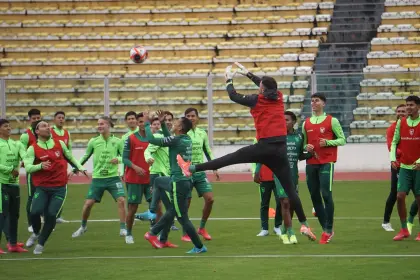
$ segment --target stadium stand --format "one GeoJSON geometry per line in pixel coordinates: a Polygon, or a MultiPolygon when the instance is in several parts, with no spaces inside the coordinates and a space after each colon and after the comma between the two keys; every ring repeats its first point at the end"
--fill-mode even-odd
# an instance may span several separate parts
{"type": "MultiPolygon", "coordinates": [[[[254,134],[252,120],[247,110],[228,101],[221,76],[226,66],[235,61],[241,62],[253,72],[275,76],[283,93],[288,108],[299,115],[311,86],[310,75],[318,52],[319,42],[328,32],[334,2],[304,1],[291,2],[284,0],[258,2],[225,0],[216,4],[212,1],[200,1],[196,4],[186,1],[177,1],[177,7],[162,1],[36,1],[0,2],[0,48],[2,52],[0,59],[0,78],[6,79],[7,115],[16,131],[20,131],[26,127],[26,113],[31,106],[39,108],[47,120],[58,108],[67,111],[68,125],[77,145],[84,145],[95,131],[95,123],[98,116],[104,113],[104,89],[109,88],[110,115],[119,120],[115,132],[121,133],[126,129],[121,121],[125,112],[132,109],[136,111],[164,106],[178,116],[189,106],[197,107],[201,112],[201,126],[207,126],[207,75],[212,74],[214,133],[215,143],[243,143],[252,141],[254,134]],[[143,64],[134,64],[129,59],[128,50],[136,44],[145,45],[149,52],[149,59],[143,64]]],[[[239,92],[248,93],[255,92],[256,87],[245,79],[236,79],[235,84],[239,92]]]]}
{"type": "Polygon", "coordinates": [[[354,120],[351,124],[351,135],[348,139],[349,142],[372,142],[385,141],[385,132],[391,123],[395,121],[395,107],[404,102],[404,98],[410,95],[420,95],[420,39],[419,35],[420,21],[420,1],[390,1],[386,0],[385,5],[385,11],[382,15],[382,21],[378,29],[377,37],[372,39],[370,51],[367,56],[368,64],[364,69],[364,78],[360,83],[361,90],[357,98],[358,107],[354,109],[354,120]]]}

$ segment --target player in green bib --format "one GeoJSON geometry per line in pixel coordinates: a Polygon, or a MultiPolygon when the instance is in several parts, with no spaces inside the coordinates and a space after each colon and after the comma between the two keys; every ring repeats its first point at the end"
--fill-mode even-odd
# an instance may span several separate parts
{"type": "MultiPolygon", "coordinates": [[[[129,136],[137,132],[138,130],[138,128],[136,116],[137,116],[136,112],[132,111],[130,111],[125,114],[125,120],[128,130],[121,138],[123,143],[127,140],[129,136]]],[[[123,178],[124,174],[125,168],[124,164],[121,164],[120,174],[123,178]]]]}
{"type": "MultiPolygon", "coordinates": [[[[155,182],[155,187],[161,188],[161,196],[166,207],[166,212],[159,221],[152,227],[150,231],[145,234],[145,238],[156,248],[171,247],[175,246],[167,242],[167,237],[174,218],[175,216],[190,237],[195,247],[187,253],[203,253],[208,250],[201,241],[195,229],[188,216],[188,206],[187,204],[192,185],[191,179],[183,175],[181,168],[177,165],[177,157],[181,157],[185,160],[191,160],[192,154],[192,143],[191,139],[187,134],[192,127],[191,121],[183,117],[175,122],[173,128],[173,137],[169,132],[165,124],[162,122],[162,130],[165,138],[154,138],[150,128],[150,123],[146,121],[150,113],[146,112],[144,113],[146,124],[146,135],[150,143],[158,146],[169,147],[170,179],[166,183],[166,188],[163,183],[166,177],[158,178],[155,182]],[[171,192],[166,191],[170,185],[172,188],[171,192]],[[160,240],[156,237],[160,233],[160,240]]],[[[159,119],[163,122],[164,118],[163,112],[158,112],[159,119]]]]}
{"type": "MultiPolygon", "coordinates": [[[[169,159],[169,152],[168,147],[163,147],[151,144],[150,143],[145,152],[145,157],[146,161],[150,166],[150,185],[152,189],[152,199],[148,211],[142,213],[136,214],[136,218],[140,220],[149,220],[153,223],[158,221],[162,215],[162,209],[160,201],[161,201],[160,192],[159,188],[154,188],[154,183],[157,178],[164,176],[169,176],[170,172],[169,159]]],[[[160,131],[161,125],[160,120],[156,118],[151,121],[151,129],[155,138],[164,138],[162,131],[160,131]]],[[[172,130],[173,124],[173,117],[172,112],[166,111],[162,113],[166,116],[165,117],[164,121],[169,131],[172,130]]],[[[170,230],[178,230],[178,229],[173,222],[170,230]]]]}
{"type": "Polygon", "coordinates": [[[99,204],[105,191],[109,192],[117,203],[120,220],[120,236],[126,236],[127,232],[125,222],[126,218],[125,199],[125,191],[119,176],[119,165],[122,161],[123,148],[124,149],[122,140],[111,134],[110,130],[114,125],[109,117],[101,117],[98,121],[98,129],[99,135],[91,139],[88,144],[85,154],[80,160],[80,164],[84,165],[93,154],[93,168],[92,181],[83,208],[81,227],[77,231],[72,234],[73,238],[83,235],[87,230],[87,223],[91,210],[95,203],[99,204]]]}
{"type": "MultiPolygon", "coordinates": [[[[207,134],[205,130],[197,127],[199,120],[199,114],[197,108],[188,108],[183,115],[192,122],[193,127],[188,133],[193,143],[192,160],[192,164],[199,164],[204,162],[204,155],[208,161],[214,159],[210,148],[207,134]]],[[[198,234],[202,235],[204,239],[211,240],[211,237],[208,233],[205,227],[207,221],[211,213],[214,202],[214,197],[212,187],[208,180],[205,172],[198,172],[193,174],[192,178],[193,182],[193,186],[196,190],[199,197],[204,197],[204,203],[203,212],[198,232],[198,234]]],[[[184,233],[182,240],[187,242],[190,241],[189,237],[184,233]]],[[[214,170],[217,180],[220,180],[218,172],[214,170]]],[[[191,197],[189,203],[191,202],[191,197]]]]}
{"type": "MultiPolygon", "coordinates": [[[[0,191],[0,241],[3,230],[8,240],[8,252],[28,252],[19,246],[17,241],[18,225],[20,202],[19,169],[20,160],[24,159],[26,155],[26,151],[21,142],[10,139],[11,129],[9,121],[5,119],[0,119],[0,191]]],[[[6,253],[0,247],[0,254],[6,253]]]]}

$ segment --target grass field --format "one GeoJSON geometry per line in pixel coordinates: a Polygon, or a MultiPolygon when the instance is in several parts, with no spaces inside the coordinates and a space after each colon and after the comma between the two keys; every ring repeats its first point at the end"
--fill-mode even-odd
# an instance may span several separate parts
{"type": "MultiPolygon", "coordinates": [[[[82,205],[87,189],[87,185],[70,185],[63,216],[72,223],[58,225],[46,245],[44,254],[39,257],[33,255],[32,250],[26,254],[8,254],[0,257],[1,279],[108,279],[123,278],[170,279],[274,279],[299,277],[306,279],[419,279],[420,243],[414,241],[414,236],[402,242],[391,241],[394,234],[383,231],[381,226],[384,203],[389,187],[389,182],[338,182],[334,185],[335,211],[335,236],[330,244],[324,245],[309,241],[302,236],[298,236],[299,245],[285,245],[273,234],[267,237],[255,237],[260,230],[259,217],[259,199],[256,185],[249,183],[222,183],[214,184],[215,201],[212,217],[207,227],[214,240],[205,243],[210,251],[206,254],[191,257],[184,252],[192,248],[192,244],[180,243],[181,232],[171,232],[170,239],[173,243],[180,245],[180,248],[155,250],[142,237],[148,229],[148,223],[137,221],[133,232],[136,244],[127,246],[119,235],[119,222],[93,221],[88,224],[88,233],[77,239],[71,239],[71,233],[78,228],[82,205]]],[[[102,203],[95,206],[92,212],[91,220],[104,220],[117,219],[116,206],[109,195],[106,195],[102,203]]],[[[194,224],[198,226],[203,202],[194,195],[190,215],[194,219],[194,224]]],[[[26,216],[22,203],[19,235],[19,240],[25,241],[29,235],[27,231],[26,216]]],[[[306,214],[310,215],[312,208],[306,186],[302,182],[300,191],[306,214]]],[[[310,223],[319,238],[321,232],[318,221],[311,216],[310,223]]],[[[396,210],[393,214],[393,227],[399,229],[396,210]]],[[[22,202],[26,201],[26,188],[22,187],[22,202]]],[[[412,233],[417,233],[419,228],[417,224],[412,233]]],[[[294,227],[298,232],[299,226],[296,220],[294,227]]],[[[141,210],[147,209],[145,205],[141,205],[141,210]]],[[[270,232],[274,221],[270,221],[270,232]]]]}

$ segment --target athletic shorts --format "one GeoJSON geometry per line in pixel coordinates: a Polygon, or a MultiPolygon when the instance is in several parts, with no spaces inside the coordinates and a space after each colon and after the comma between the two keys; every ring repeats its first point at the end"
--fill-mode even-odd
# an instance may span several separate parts
{"type": "Polygon", "coordinates": [[[99,203],[100,203],[103,195],[106,190],[110,193],[114,200],[116,200],[120,197],[125,197],[125,191],[122,183],[119,177],[115,176],[116,177],[104,178],[93,178],[90,186],[88,192],[87,199],[92,199],[99,203]]]}
{"type": "MultiPolygon", "coordinates": [[[[276,176],[274,176],[275,188],[274,192],[276,196],[276,197],[281,198],[288,198],[288,197],[285,191],[280,182],[276,176]]],[[[295,189],[298,194],[298,185],[295,185],[295,189]]]]}
{"type": "Polygon", "coordinates": [[[404,192],[408,193],[411,189],[412,190],[414,195],[420,195],[420,171],[418,170],[413,170],[402,168],[401,167],[399,173],[397,191],[400,192],[404,192]]]}
{"type": "MultiPolygon", "coordinates": [[[[204,193],[211,192],[213,192],[212,187],[208,180],[205,172],[199,172],[192,175],[192,187],[195,188],[199,197],[202,197],[204,193]]],[[[189,198],[193,196],[190,193],[189,198]]]]}
{"type": "Polygon", "coordinates": [[[152,196],[151,192],[151,188],[149,184],[138,184],[126,183],[127,191],[128,204],[141,204],[143,195],[148,202],[151,200],[152,196]]]}

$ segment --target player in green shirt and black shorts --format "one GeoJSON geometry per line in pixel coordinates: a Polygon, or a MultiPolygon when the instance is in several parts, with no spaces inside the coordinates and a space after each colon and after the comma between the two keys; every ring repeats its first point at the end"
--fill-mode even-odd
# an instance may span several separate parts
{"type": "Polygon", "coordinates": [[[87,230],[87,222],[93,205],[100,202],[105,191],[109,192],[118,204],[118,209],[120,220],[120,236],[126,236],[127,233],[125,223],[126,218],[125,199],[125,191],[118,173],[118,168],[122,161],[123,148],[123,143],[121,139],[111,135],[110,128],[114,127],[110,117],[101,117],[98,121],[98,131],[100,135],[93,138],[89,141],[85,154],[80,160],[80,164],[84,165],[93,154],[93,169],[92,180],[83,209],[81,226],[77,231],[72,234],[73,238],[83,235],[87,230]]]}
{"type": "MultiPolygon", "coordinates": [[[[17,240],[18,224],[20,204],[19,169],[20,161],[25,158],[26,152],[21,142],[12,140],[10,136],[11,129],[9,121],[5,119],[0,119],[0,154],[2,155],[0,158],[0,241],[3,230],[4,231],[9,242],[8,247],[8,252],[28,252],[19,246],[17,240]]],[[[5,253],[0,247],[0,254],[5,253]]]]}
{"type": "MultiPolygon", "coordinates": [[[[177,157],[182,157],[186,160],[191,160],[192,152],[192,143],[191,139],[187,134],[192,127],[191,121],[186,118],[181,118],[174,123],[173,130],[175,136],[171,136],[164,123],[161,128],[165,137],[156,139],[153,135],[150,129],[150,123],[146,121],[150,113],[146,112],[144,113],[146,124],[146,134],[150,144],[169,147],[169,154],[171,173],[170,181],[166,182],[172,187],[172,192],[168,192],[163,188],[161,194],[162,200],[168,193],[170,197],[163,200],[167,208],[165,213],[159,221],[152,227],[150,231],[145,234],[145,238],[156,248],[173,247],[173,244],[167,244],[167,236],[170,230],[174,217],[176,217],[191,239],[195,247],[187,253],[202,253],[207,252],[207,248],[202,243],[194,227],[189,218],[187,201],[191,190],[192,184],[191,178],[186,177],[177,163],[177,157]],[[160,233],[160,240],[156,237],[160,233]]],[[[155,180],[155,187],[161,187],[160,181],[168,177],[162,177],[155,180]]],[[[163,112],[158,112],[159,118],[163,121],[164,116],[163,112]]]]}

